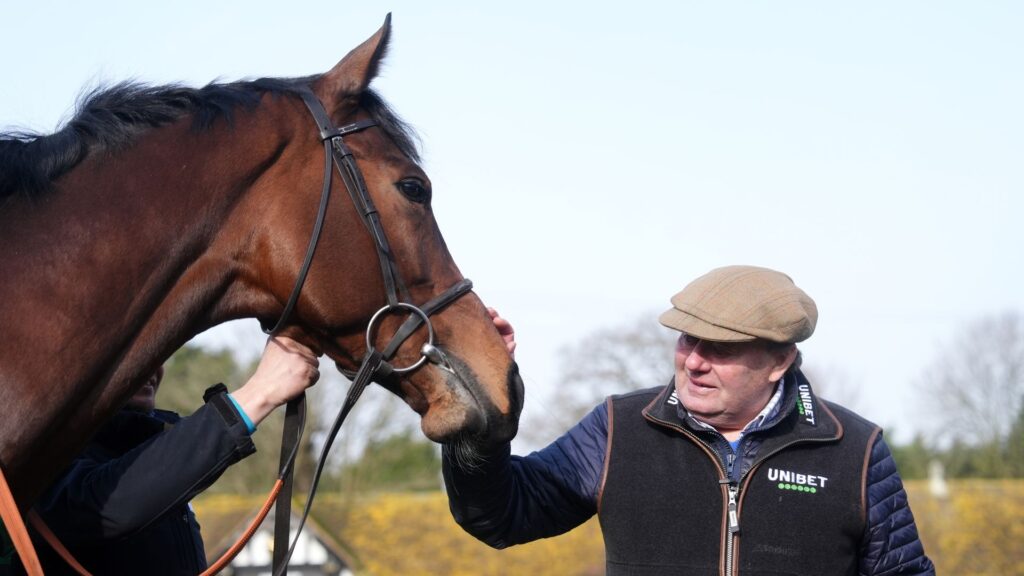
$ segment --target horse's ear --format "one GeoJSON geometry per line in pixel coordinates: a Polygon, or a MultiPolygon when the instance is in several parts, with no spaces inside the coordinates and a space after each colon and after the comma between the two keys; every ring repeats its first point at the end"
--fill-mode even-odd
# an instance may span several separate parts
{"type": "Polygon", "coordinates": [[[337,64],[315,82],[313,88],[330,113],[337,112],[336,108],[346,99],[360,94],[365,91],[378,72],[380,64],[385,55],[390,35],[391,14],[388,13],[382,26],[376,33],[350,52],[337,64]]]}

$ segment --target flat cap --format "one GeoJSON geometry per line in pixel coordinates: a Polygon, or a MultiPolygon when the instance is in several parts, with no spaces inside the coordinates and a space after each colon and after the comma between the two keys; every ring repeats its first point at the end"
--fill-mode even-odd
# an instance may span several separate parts
{"type": "Polygon", "coordinates": [[[814,301],[785,274],[766,268],[750,266],[729,266],[715,269],[693,281],[671,298],[672,308],[660,315],[659,320],[665,326],[709,341],[749,341],[761,339],[779,343],[794,343],[804,341],[812,335],[817,321],[817,309],[814,301]]]}

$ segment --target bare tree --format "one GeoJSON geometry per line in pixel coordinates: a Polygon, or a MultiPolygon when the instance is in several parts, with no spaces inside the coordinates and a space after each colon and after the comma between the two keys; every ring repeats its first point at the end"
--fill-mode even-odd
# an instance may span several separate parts
{"type": "Polygon", "coordinates": [[[918,386],[926,393],[942,432],[968,443],[996,443],[1006,438],[1022,409],[1024,394],[1024,318],[1016,311],[990,317],[986,317],[971,323],[955,335],[953,340],[941,348],[932,365],[925,370],[918,386]]]}
{"type": "Polygon", "coordinates": [[[839,404],[858,413],[864,413],[869,407],[865,406],[862,397],[863,383],[851,376],[849,372],[837,365],[821,365],[805,357],[805,361],[801,369],[812,385],[815,392],[820,397],[839,404]]]}
{"type": "Polygon", "coordinates": [[[673,373],[673,350],[676,333],[657,323],[657,313],[650,312],[626,324],[596,331],[575,344],[561,348],[559,353],[563,360],[555,392],[548,398],[548,405],[557,408],[548,412],[543,419],[520,427],[520,435],[530,444],[543,445],[567,430],[608,395],[667,384],[673,373]]]}

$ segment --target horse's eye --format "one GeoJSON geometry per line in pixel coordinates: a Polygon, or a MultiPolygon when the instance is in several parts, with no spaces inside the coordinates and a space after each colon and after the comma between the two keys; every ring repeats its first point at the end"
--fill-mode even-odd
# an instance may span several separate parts
{"type": "Polygon", "coordinates": [[[421,180],[413,178],[403,180],[399,181],[396,185],[402,194],[411,201],[418,203],[427,203],[430,199],[431,195],[430,191],[421,180]]]}

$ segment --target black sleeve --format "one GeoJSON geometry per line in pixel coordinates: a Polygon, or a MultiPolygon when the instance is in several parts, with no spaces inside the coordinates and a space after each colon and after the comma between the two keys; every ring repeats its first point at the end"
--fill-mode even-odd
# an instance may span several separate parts
{"type": "Polygon", "coordinates": [[[124,537],[144,528],[172,508],[188,501],[214,482],[227,468],[256,451],[244,423],[236,416],[230,423],[215,402],[209,402],[189,416],[118,457],[104,458],[89,450],[74,461],[67,471],[36,504],[36,509],[56,534],[71,545],[124,537]]]}
{"type": "Polygon", "coordinates": [[[602,403],[580,422],[550,445],[526,456],[511,456],[511,447],[507,443],[493,448],[486,454],[480,454],[470,465],[462,464],[448,446],[444,447],[442,464],[450,510],[457,523],[471,535],[495,548],[502,548],[564,533],[583,523],[596,513],[598,496],[603,475],[605,451],[607,444],[607,407],[602,403]]]}

